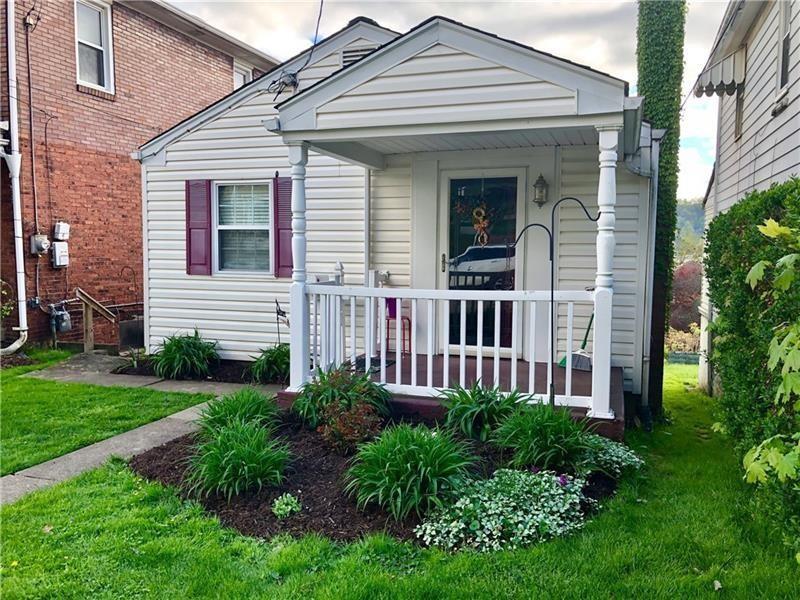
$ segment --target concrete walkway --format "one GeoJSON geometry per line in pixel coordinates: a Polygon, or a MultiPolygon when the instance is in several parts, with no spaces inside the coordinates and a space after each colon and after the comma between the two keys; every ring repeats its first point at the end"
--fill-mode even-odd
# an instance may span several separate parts
{"type": "MultiPolygon", "coordinates": [[[[50,486],[102,465],[113,456],[129,458],[194,431],[198,428],[196,420],[206,403],[202,403],[169,416],[40,464],[0,478],[0,504],[7,504],[15,501],[28,492],[50,486]]],[[[144,376],[112,374],[110,370],[127,363],[126,359],[107,355],[100,352],[74,355],[62,363],[23,376],[69,383],[80,383],[96,385],[147,388],[169,392],[183,392],[222,395],[244,388],[245,384],[224,383],[208,381],[176,381],[144,376]]],[[[284,388],[277,385],[260,385],[256,387],[265,393],[274,393],[284,388]]]]}

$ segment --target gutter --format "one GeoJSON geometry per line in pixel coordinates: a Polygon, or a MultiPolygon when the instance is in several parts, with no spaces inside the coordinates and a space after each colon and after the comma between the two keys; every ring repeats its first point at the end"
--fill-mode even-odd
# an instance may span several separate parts
{"type": "Polygon", "coordinates": [[[16,272],[16,280],[18,311],[18,327],[13,329],[19,332],[19,338],[6,348],[0,349],[0,356],[12,355],[27,342],[28,332],[24,260],[20,179],[21,155],[19,151],[18,110],[18,94],[16,70],[15,37],[15,0],[7,0],[7,45],[9,108],[10,154],[0,147],[0,152],[5,160],[9,170],[12,193],[13,225],[16,272]]]}

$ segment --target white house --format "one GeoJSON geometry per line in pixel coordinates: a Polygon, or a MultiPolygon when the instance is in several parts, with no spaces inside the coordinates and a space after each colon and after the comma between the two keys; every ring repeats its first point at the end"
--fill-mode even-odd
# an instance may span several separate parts
{"type": "MultiPolygon", "coordinates": [[[[718,214],[728,209],[751,191],[765,188],[800,174],[800,2],[793,0],[758,2],[730,0],[706,65],[696,84],[695,95],[719,96],[716,161],[704,204],[706,225],[718,214]]],[[[713,309],[705,296],[701,305],[701,349],[704,357],[710,349],[711,338],[706,326],[713,317],[713,309]]],[[[700,384],[710,391],[712,379],[708,362],[703,357],[700,367],[700,384]]]]}
{"type": "Polygon", "coordinates": [[[626,81],[441,17],[430,18],[401,36],[361,17],[314,47],[140,147],[144,208],[146,344],[153,351],[166,336],[196,327],[204,337],[218,341],[223,358],[246,360],[278,339],[274,300],[290,308],[292,356],[291,390],[303,385],[314,369],[349,360],[371,370],[396,393],[427,396],[446,386],[478,379],[547,396],[552,381],[557,402],[585,410],[598,419],[619,416],[623,390],[638,396],[646,390],[658,143],[662,134],[641,120],[642,98],[629,97],[626,81]],[[548,229],[553,217],[557,360],[578,348],[594,312],[588,349],[594,357],[591,374],[550,362],[550,269],[548,229]]]}

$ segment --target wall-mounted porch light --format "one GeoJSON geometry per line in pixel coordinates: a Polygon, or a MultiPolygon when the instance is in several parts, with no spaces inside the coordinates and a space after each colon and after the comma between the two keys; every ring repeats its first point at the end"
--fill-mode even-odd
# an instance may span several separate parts
{"type": "Polygon", "coordinates": [[[542,174],[540,174],[535,182],[533,186],[533,202],[541,209],[547,202],[547,197],[548,185],[542,174]]]}

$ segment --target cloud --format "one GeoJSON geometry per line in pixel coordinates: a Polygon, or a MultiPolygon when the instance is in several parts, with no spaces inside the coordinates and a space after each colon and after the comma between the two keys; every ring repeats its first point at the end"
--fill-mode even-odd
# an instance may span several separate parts
{"type": "MultiPolygon", "coordinates": [[[[349,20],[360,15],[371,17],[386,27],[403,33],[431,15],[442,15],[594,68],[626,80],[636,90],[636,30],[637,4],[632,1],[592,0],[562,2],[527,0],[497,2],[478,0],[427,2],[417,0],[365,1],[326,0],[320,28],[320,37],[325,37],[345,26],[349,20]]],[[[173,4],[281,60],[285,60],[308,46],[312,42],[318,9],[318,0],[276,1],[193,1],[171,0],[173,4]]],[[[710,145],[701,152],[693,141],[698,154],[692,157],[698,164],[687,164],[680,174],[681,197],[694,197],[704,194],[705,186],[699,173],[703,168],[710,173],[715,139],[716,117],[716,101],[710,98],[696,99],[692,97],[687,103],[682,120],[682,143],[691,138],[704,138],[710,145]]],[[[687,14],[683,90],[688,93],[705,63],[727,2],[690,0],[687,14]]],[[[688,147],[681,154],[683,160],[688,147]]]]}

